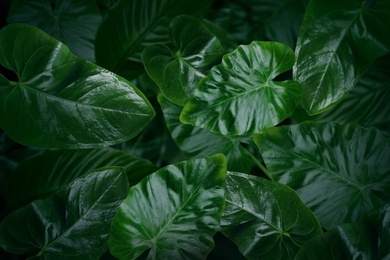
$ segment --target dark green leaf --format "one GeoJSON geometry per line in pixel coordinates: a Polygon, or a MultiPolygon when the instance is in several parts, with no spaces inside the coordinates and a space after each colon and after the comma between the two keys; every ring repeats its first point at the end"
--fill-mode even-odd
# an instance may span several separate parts
{"type": "Polygon", "coordinates": [[[228,170],[239,171],[247,173],[256,165],[256,160],[250,152],[242,146],[239,139],[234,139],[221,135],[210,132],[201,128],[186,124],[180,122],[179,118],[182,108],[170,102],[163,96],[159,94],[159,101],[163,110],[166,123],[174,141],[188,158],[200,158],[210,156],[219,153],[223,153],[227,158],[228,170]]]}
{"type": "Polygon", "coordinates": [[[315,259],[390,259],[390,253],[389,247],[390,243],[390,204],[387,204],[384,208],[373,214],[366,220],[353,223],[346,223],[321,235],[314,238],[304,245],[298,253],[296,259],[306,259],[310,260],[315,259]]]}
{"type": "Polygon", "coordinates": [[[9,252],[16,254],[31,252],[46,259],[97,259],[103,252],[108,240],[110,225],[120,204],[127,194],[128,190],[128,183],[123,168],[115,167],[96,170],[80,178],[75,180],[65,187],[43,200],[37,200],[15,211],[6,217],[0,224],[0,244],[2,248],[9,252]]]}
{"type": "Polygon", "coordinates": [[[224,205],[224,188],[226,173],[226,163],[224,155],[216,155],[209,158],[197,159],[168,166],[145,178],[137,185],[131,188],[129,194],[120,207],[113,221],[109,243],[110,250],[113,255],[121,259],[133,259],[142,254],[145,250],[150,249],[148,259],[204,259],[213,247],[213,236],[219,227],[220,218],[224,205]]]}
{"type": "Polygon", "coordinates": [[[37,27],[64,43],[70,48],[73,53],[83,58],[91,61],[95,60],[94,42],[97,30],[101,22],[101,15],[95,0],[85,0],[81,1],[77,0],[36,0],[32,1],[28,0],[13,0],[11,6],[7,20],[10,23],[26,23],[37,27]]]}
{"type": "Polygon", "coordinates": [[[23,144],[31,146],[66,148],[89,148],[105,146],[125,141],[135,136],[146,126],[154,115],[154,111],[145,97],[136,87],[124,79],[91,63],[71,54],[67,47],[53,38],[36,28],[29,25],[19,24],[12,24],[0,30],[0,64],[13,71],[18,75],[19,81],[15,84],[11,82],[4,88],[1,84],[0,115],[4,116],[1,121],[1,126],[10,137],[23,144]]]}
{"type": "Polygon", "coordinates": [[[294,62],[294,54],[292,50],[283,44],[272,42],[254,42],[249,45],[238,47],[233,53],[225,55],[221,64],[213,67],[207,77],[202,80],[194,93],[195,97],[186,104],[180,117],[181,122],[192,124],[224,135],[241,136],[249,136],[254,133],[258,133],[267,128],[274,126],[288,117],[299,103],[301,98],[301,88],[297,82],[290,80],[280,82],[274,81],[275,77],[291,68],[294,62]]]}
{"type": "Polygon", "coordinates": [[[241,173],[229,172],[226,181],[226,195],[225,193],[226,207],[221,220],[221,232],[237,244],[242,254],[248,259],[294,259],[295,254],[304,243],[316,235],[321,233],[321,227],[318,221],[311,211],[306,207],[295,192],[286,186],[254,176],[241,173]]]}
{"type": "Polygon", "coordinates": [[[271,177],[275,181],[285,184],[296,190],[303,201],[314,213],[324,228],[329,229],[348,222],[353,222],[365,217],[370,213],[390,201],[389,191],[390,187],[390,140],[385,138],[377,129],[368,129],[352,125],[342,126],[335,123],[320,124],[310,123],[305,123],[298,125],[272,128],[259,135],[255,136],[255,141],[258,145],[271,177]]]}
{"type": "Polygon", "coordinates": [[[348,95],[341,102],[331,109],[323,113],[309,118],[319,122],[324,122],[335,121],[341,124],[345,124],[355,122],[367,127],[375,127],[379,129],[384,133],[386,137],[390,137],[390,108],[389,104],[390,96],[390,61],[389,56],[386,56],[375,62],[374,66],[370,68],[348,95]]]}
{"type": "Polygon", "coordinates": [[[183,106],[192,95],[193,91],[201,79],[205,77],[204,73],[208,71],[213,66],[221,61],[222,55],[226,53],[216,36],[198,19],[190,16],[182,15],[172,20],[170,24],[170,39],[173,47],[169,47],[161,44],[150,46],[144,49],[142,53],[142,58],[145,68],[148,73],[160,88],[165,97],[175,104],[183,106]]]}
{"type": "Polygon", "coordinates": [[[296,42],[299,29],[303,19],[304,13],[308,0],[281,0],[277,1],[271,0],[233,0],[225,1],[224,5],[220,6],[207,15],[214,23],[227,30],[230,37],[236,42],[240,44],[247,44],[254,40],[273,41],[282,43],[294,48],[296,42]]]}
{"type": "Polygon", "coordinates": [[[354,1],[324,0],[311,1],[307,9],[298,39],[296,51],[297,60],[294,69],[294,78],[302,84],[304,93],[303,106],[310,115],[318,114],[329,109],[345,97],[356,84],[358,80],[375,59],[390,51],[390,20],[388,16],[390,9],[390,2],[386,0],[372,1],[372,5],[365,5],[365,0],[354,1]]]}
{"type": "Polygon", "coordinates": [[[69,183],[83,174],[94,169],[106,166],[120,166],[124,168],[128,178],[130,185],[135,185],[144,177],[158,169],[154,165],[147,161],[134,156],[125,152],[108,148],[103,149],[83,150],[60,150],[54,151],[48,150],[27,159],[21,163],[10,177],[7,183],[4,196],[7,210],[9,210],[36,199],[51,194],[69,183]]]}
{"type": "Polygon", "coordinates": [[[169,41],[168,30],[168,26],[171,20],[178,15],[186,14],[198,15],[206,11],[212,0],[200,0],[196,1],[190,0],[139,0],[127,1],[121,0],[108,13],[98,31],[96,39],[96,58],[98,63],[104,67],[129,79],[133,79],[144,71],[141,59],[141,53],[145,47],[158,43],[166,43],[169,41]]]}

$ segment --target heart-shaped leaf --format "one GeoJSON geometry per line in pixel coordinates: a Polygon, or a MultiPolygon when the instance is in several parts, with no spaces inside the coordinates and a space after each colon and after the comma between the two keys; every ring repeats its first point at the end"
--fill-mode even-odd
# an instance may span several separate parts
{"type": "Polygon", "coordinates": [[[352,223],[347,223],[320,235],[307,242],[300,250],[296,257],[297,260],[306,259],[310,260],[313,259],[389,259],[390,255],[389,247],[390,243],[390,204],[388,204],[383,208],[373,214],[366,220],[352,223]]]}
{"type": "Polygon", "coordinates": [[[241,253],[248,259],[294,259],[295,254],[304,243],[313,237],[322,232],[320,224],[313,214],[303,203],[295,192],[287,186],[258,177],[241,173],[229,172],[226,181],[226,189],[225,193],[226,207],[221,220],[221,232],[233,241],[238,247],[241,253]]]}
{"type": "Polygon", "coordinates": [[[44,31],[65,44],[70,48],[73,53],[87,60],[94,61],[95,57],[94,42],[97,30],[102,20],[101,15],[95,0],[54,0],[50,1],[46,0],[36,0],[32,1],[24,0],[12,0],[7,20],[10,23],[26,23],[37,27],[44,31]]]}
{"type": "Polygon", "coordinates": [[[291,115],[301,98],[301,87],[297,82],[290,80],[280,82],[274,81],[275,77],[291,68],[294,62],[294,54],[292,50],[283,44],[272,42],[253,42],[249,45],[238,47],[235,51],[224,56],[222,64],[213,67],[194,92],[194,97],[185,106],[180,117],[181,122],[192,124],[224,135],[241,136],[249,136],[270,127],[274,126],[291,115]]]}
{"type": "Polygon", "coordinates": [[[269,129],[263,133],[255,136],[255,140],[273,180],[287,185],[296,190],[303,201],[315,214],[324,228],[328,229],[333,228],[341,224],[353,222],[365,217],[371,212],[389,202],[390,178],[390,140],[385,138],[377,129],[367,129],[352,125],[342,126],[335,123],[303,123],[299,125],[277,127],[269,129]]]}
{"type": "Polygon", "coordinates": [[[240,142],[245,140],[229,138],[225,136],[210,132],[201,128],[186,124],[180,122],[179,118],[182,108],[174,104],[168,100],[162,95],[159,95],[158,99],[163,111],[166,123],[174,141],[184,153],[184,154],[190,158],[200,158],[210,156],[219,153],[223,153],[226,157],[228,170],[239,171],[247,173],[255,166],[257,161],[254,157],[240,142]]]}
{"type": "Polygon", "coordinates": [[[153,109],[145,97],[134,85],[122,78],[93,64],[73,55],[66,46],[35,27],[23,24],[12,24],[0,30],[0,64],[18,74],[18,82],[9,82],[7,87],[1,86],[1,94],[5,95],[0,100],[0,115],[2,115],[1,126],[8,135],[16,141],[29,146],[68,148],[90,148],[110,145],[128,140],[140,132],[149,122],[154,115],[153,109]]]}
{"type": "Polygon", "coordinates": [[[146,70],[159,87],[164,95],[172,102],[178,105],[184,106],[201,79],[205,77],[205,73],[213,66],[219,63],[222,57],[226,52],[222,47],[218,39],[207,27],[201,20],[190,16],[182,15],[172,20],[170,24],[170,38],[173,48],[162,44],[146,47],[142,53],[142,60],[146,70]]]}
{"type": "Polygon", "coordinates": [[[124,200],[117,213],[112,224],[109,245],[111,253],[119,259],[133,259],[142,254],[145,250],[150,249],[148,259],[204,259],[214,245],[212,237],[217,231],[224,204],[224,188],[226,173],[226,163],[224,155],[216,155],[208,158],[197,159],[168,166],[145,178],[138,184],[130,189],[128,197],[124,200]]]}
{"type": "Polygon", "coordinates": [[[296,52],[297,59],[294,69],[294,79],[301,83],[304,91],[303,106],[310,115],[318,114],[331,108],[348,94],[365,71],[376,58],[390,51],[390,21],[389,17],[390,7],[390,2],[386,0],[368,1],[362,0],[356,1],[319,0],[311,1],[306,10],[305,17],[298,38],[296,52]]]}
{"type": "Polygon", "coordinates": [[[107,166],[118,166],[123,167],[127,175],[130,185],[136,185],[142,178],[155,171],[158,168],[149,162],[122,151],[109,148],[101,148],[103,149],[81,150],[59,150],[55,151],[51,150],[44,151],[27,159],[20,163],[12,175],[9,176],[6,187],[4,197],[6,209],[9,210],[31,201],[48,195],[58,190],[83,174],[94,169],[107,166]]]}
{"type": "Polygon", "coordinates": [[[95,170],[86,175],[75,180],[65,187],[43,200],[37,200],[15,211],[6,217],[0,224],[0,247],[11,253],[20,254],[29,252],[33,255],[40,256],[46,259],[60,259],[64,258],[81,259],[97,259],[106,248],[109,235],[110,225],[119,206],[128,193],[128,183],[123,168],[116,167],[95,170]]]}
{"type": "Polygon", "coordinates": [[[108,11],[107,15],[100,27],[97,34],[96,41],[96,57],[98,64],[126,78],[131,80],[145,71],[141,59],[141,53],[145,47],[160,43],[169,43],[168,25],[173,18],[181,14],[199,15],[207,10],[212,1],[210,0],[200,0],[196,1],[190,0],[135,0],[131,1],[119,1],[112,9],[108,11]]]}

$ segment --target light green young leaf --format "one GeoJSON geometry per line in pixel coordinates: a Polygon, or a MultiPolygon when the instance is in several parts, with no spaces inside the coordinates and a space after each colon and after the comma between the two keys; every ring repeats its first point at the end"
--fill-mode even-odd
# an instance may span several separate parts
{"type": "Polygon", "coordinates": [[[262,178],[241,173],[229,172],[226,181],[226,195],[225,193],[226,207],[221,220],[221,232],[233,241],[238,247],[241,253],[248,259],[293,259],[300,247],[307,241],[318,234],[322,232],[321,227],[318,221],[311,211],[305,206],[296,193],[288,187],[278,183],[272,182],[262,178]]]}
{"type": "Polygon", "coordinates": [[[217,38],[202,21],[194,17],[183,15],[175,18],[170,24],[170,40],[173,45],[172,47],[160,44],[147,47],[142,53],[142,60],[146,70],[159,87],[167,99],[176,104],[183,106],[192,95],[193,91],[208,70],[221,61],[222,55],[226,53],[217,38]]]}
{"type": "Polygon", "coordinates": [[[285,184],[296,190],[302,200],[315,214],[325,229],[330,229],[344,223],[353,222],[366,217],[375,210],[390,202],[389,192],[390,188],[390,140],[385,138],[378,129],[368,129],[352,125],[341,126],[335,123],[314,123],[310,122],[297,125],[277,127],[269,129],[263,133],[255,136],[255,141],[259,148],[272,180],[285,184]]]}
{"type": "Polygon", "coordinates": [[[112,9],[108,11],[107,15],[100,27],[97,34],[96,41],[96,57],[98,64],[130,80],[131,80],[143,73],[144,69],[141,59],[141,53],[145,47],[160,43],[168,43],[169,39],[168,26],[171,20],[175,17],[182,14],[189,14],[199,16],[207,10],[212,1],[210,0],[200,0],[196,1],[190,0],[135,0],[131,1],[119,1],[112,9]]]}
{"type": "Polygon", "coordinates": [[[210,156],[219,153],[223,153],[226,157],[228,170],[237,171],[248,173],[252,168],[256,166],[256,160],[252,154],[240,143],[247,140],[229,138],[229,137],[210,132],[201,128],[186,124],[180,122],[179,118],[182,108],[168,101],[163,95],[159,95],[158,99],[163,111],[165,120],[173,139],[186,156],[190,158],[200,158],[210,156]]]}
{"type": "Polygon", "coordinates": [[[296,259],[301,260],[305,259],[309,260],[316,259],[390,259],[390,253],[389,247],[390,241],[390,204],[387,204],[385,207],[372,214],[368,219],[361,221],[352,223],[348,223],[341,225],[334,229],[328,231],[308,241],[300,250],[297,255],[296,259]]]}
{"type": "Polygon", "coordinates": [[[65,187],[43,200],[37,200],[15,211],[6,217],[0,224],[0,246],[5,250],[14,254],[32,253],[45,259],[97,259],[106,248],[109,235],[110,225],[120,204],[126,196],[129,188],[124,169],[117,167],[96,169],[88,174],[75,180],[65,187]]]}
{"type": "Polygon", "coordinates": [[[323,0],[311,1],[307,8],[304,20],[298,38],[296,52],[297,59],[294,68],[294,78],[302,85],[304,93],[303,106],[310,115],[319,114],[331,108],[344,98],[355,85],[366,70],[376,58],[385,54],[390,51],[390,20],[388,16],[390,9],[390,2],[386,0],[369,1],[363,0],[353,1],[323,0]]]}
{"type": "Polygon", "coordinates": [[[10,23],[26,23],[37,27],[67,45],[73,53],[83,58],[93,62],[95,61],[95,54],[94,45],[96,33],[102,19],[101,15],[95,0],[85,0],[81,1],[77,0],[36,0],[32,1],[26,0],[12,0],[7,20],[10,23]]]}
{"type": "Polygon", "coordinates": [[[124,200],[117,213],[112,224],[109,242],[109,247],[112,254],[119,259],[133,259],[139,256],[146,250],[150,249],[148,259],[204,259],[214,245],[213,236],[217,231],[224,204],[224,187],[226,175],[226,161],[224,155],[216,155],[212,157],[182,162],[168,166],[145,178],[138,184],[130,189],[128,197],[124,200]]]}
{"type": "Polygon", "coordinates": [[[20,163],[13,173],[8,179],[4,194],[4,198],[6,210],[10,210],[39,198],[45,197],[58,190],[83,174],[94,169],[109,166],[119,166],[124,168],[130,185],[135,185],[144,177],[158,169],[153,164],[143,159],[141,159],[128,153],[110,148],[101,148],[103,149],[63,150],[46,150],[25,160],[20,163]]]}
{"type": "Polygon", "coordinates": [[[32,146],[58,148],[90,148],[106,146],[122,142],[135,136],[147,125],[154,115],[154,110],[141,92],[133,85],[124,79],[85,60],[73,55],[65,45],[38,29],[27,24],[11,24],[0,30],[0,64],[16,73],[19,81],[10,87],[1,88],[1,94],[5,95],[0,100],[1,126],[8,135],[15,140],[25,145],[32,146]]]}
{"type": "Polygon", "coordinates": [[[207,76],[200,83],[194,94],[194,98],[187,102],[179,119],[184,123],[188,123],[223,135],[240,136],[249,136],[276,125],[291,115],[301,98],[301,87],[297,82],[290,80],[279,82],[273,79],[291,68],[295,60],[293,51],[285,45],[274,42],[253,42],[249,45],[238,47],[235,51],[224,56],[221,64],[213,67],[207,76]]]}

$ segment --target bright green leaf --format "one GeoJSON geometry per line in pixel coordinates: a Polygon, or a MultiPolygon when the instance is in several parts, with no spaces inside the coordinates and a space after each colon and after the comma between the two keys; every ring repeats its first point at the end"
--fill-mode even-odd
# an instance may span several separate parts
{"type": "Polygon", "coordinates": [[[161,44],[150,46],[144,49],[142,53],[142,58],[145,68],[148,73],[160,88],[162,93],[173,103],[183,106],[192,95],[193,91],[201,79],[205,77],[205,73],[213,66],[221,61],[222,55],[226,53],[217,38],[200,19],[189,16],[184,15],[174,18],[170,24],[170,39],[173,47],[169,47],[161,44]]]}
{"type": "Polygon", "coordinates": [[[174,141],[188,158],[200,158],[215,155],[213,154],[221,153],[225,154],[227,161],[227,166],[228,170],[239,171],[247,173],[256,165],[256,160],[247,149],[244,148],[240,141],[246,141],[244,140],[236,139],[210,132],[201,128],[186,124],[180,122],[179,118],[182,108],[170,102],[164,97],[164,96],[160,95],[158,99],[163,110],[166,123],[174,141]]]}
{"type": "Polygon", "coordinates": [[[294,78],[302,85],[304,93],[303,106],[310,115],[318,114],[329,109],[345,97],[356,84],[358,80],[375,59],[390,51],[390,2],[386,0],[367,1],[363,0],[355,1],[323,0],[311,1],[307,9],[298,39],[296,51],[297,60],[294,69],[294,78]]]}
{"type": "Polygon", "coordinates": [[[141,74],[144,70],[141,60],[141,53],[145,47],[160,43],[169,43],[168,26],[171,20],[178,15],[183,14],[199,15],[207,10],[212,1],[210,0],[200,0],[196,1],[190,0],[135,0],[131,1],[121,0],[112,9],[108,11],[107,16],[99,28],[96,39],[96,57],[98,64],[130,80],[141,74]]]}
{"type": "Polygon", "coordinates": [[[48,195],[58,190],[83,174],[94,169],[106,166],[119,166],[123,167],[127,175],[130,185],[136,185],[142,178],[155,171],[157,167],[145,160],[134,156],[125,152],[108,148],[101,149],[81,150],[46,150],[25,160],[18,166],[13,174],[9,176],[4,196],[6,209],[9,210],[31,201],[48,195]]]}
{"type": "Polygon", "coordinates": [[[109,243],[110,250],[113,255],[121,259],[133,259],[149,248],[148,259],[204,259],[214,245],[212,237],[217,231],[224,204],[224,188],[226,173],[226,163],[224,155],[216,155],[209,158],[197,159],[168,166],[145,178],[137,185],[131,188],[129,194],[120,207],[113,221],[109,243]]]}
{"type": "Polygon", "coordinates": [[[226,207],[221,220],[221,232],[233,241],[238,247],[243,255],[248,259],[294,259],[295,254],[304,243],[322,231],[318,221],[311,211],[306,207],[295,192],[288,187],[278,183],[273,182],[254,176],[241,173],[229,172],[226,181],[226,195],[225,193],[226,207]]]}
{"type": "Polygon", "coordinates": [[[7,95],[0,98],[0,115],[3,115],[1,126],[8,135],[16,141],[29,146],[67,148],[90,148],[110,145],[128,140],[140,132],[149,122],[154,115],[154,111],[145,97],[136,87],[124,79],[91,63],[73,55],[65,45],[36,28],[29,25],[19,24],[12,24],[0,30],[0,64],[18,74],[19,81],[12,88],[0,86],[2,95],[7,95]]]}
{"type": "Polygon", "coordinates": [[[390,140],[385,138],[377,129],[368,129],[352,125],[342,126],[335,123],[318,124],[312,123],[304,123],[299,125],[276,127],[267,130],[263,133],[255,136],[255,141],[259,148],[270,174],[273,180],[287,185],[296,190],[303,201],[315,214],[324,228],[329,229],[344,223],[357,221],[390,201],[389,191],[390,187],[390,140]]]}
{"type": "Polygon", "coordinates": [[[390,241],[390,204],[387,204],[384,208],[373,214],[366,220],[352,223],[346,223],[321,235],[314,238],[304,245],[298,253],[296,258],[297,260],[306,259],[310,260],[315,259],[390,259],[390,253],[389,249],[390,241]]]}
{"type": "Polygon", "coordinates": [[[278,75],[290,69],[293,65],[295,59],[293,51],[285,45],[274,42],[254,42],[249,45],[239,47],[232,53],[225,55],[221,65],[214,66],[207,76],[201,82],[198,88],[194,93],[195,97],[186,104],[180,117],[181,122],[192,124],[224,135],[241,136],[249,136],[254,133],[258,133],[265,129],[276,125],[291,115],[301,98],[301,87],[297,82],[290,80],[279,82],[274,80],[278,75]]]}
{"type": "Polygon", "coordinates": [[[65,187],[43,200],[37,200],[15,211],[6,217],[0,224],[0,246],[10,253],[19,254],[30,252],[46,259],[97,259],[106,247],[109,235],[110,225],[119,206],[128,193],[128,183],[123,168],[117,167],[113,168],[101,168],[75,180],[65,187]]]}
{"type": "Polygon", "coordinates": [[[23,23],[30,24],[39,28],[65,44],[70,48],[73,53],[83,58],[91,61],[95,60],[94,42],[97,30],[101,22],[101,15],[95,0],[85,0],[81,1],[77,0],[36,0],[32,1],[28,0],[12,0],[7,20],[10,23],[23,23]]]}

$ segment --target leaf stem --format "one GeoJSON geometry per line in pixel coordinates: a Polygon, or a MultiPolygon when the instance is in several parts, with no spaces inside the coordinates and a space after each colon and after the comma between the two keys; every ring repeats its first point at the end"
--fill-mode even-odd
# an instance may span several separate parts
{"type": "Polygon", "coordinates": [[[18,83],[19,82],[9,81],[10,85],[12,86],[16,86],[18,83]]]}

